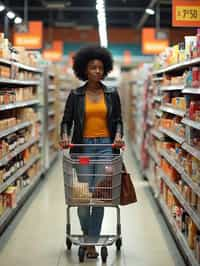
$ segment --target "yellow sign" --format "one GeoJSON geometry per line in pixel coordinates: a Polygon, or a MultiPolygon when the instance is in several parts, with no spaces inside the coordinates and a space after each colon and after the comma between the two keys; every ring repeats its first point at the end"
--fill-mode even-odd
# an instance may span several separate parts
{"type": "Polygon", "coordinates": [[[176,19],[180,21],[194,21],[199,22],[200,20],[200,5],[199,7],[197,6],[190,7],[186,6],[180,6],[176,8],[176,19]]]}
{"type": "Polygon", "coordinates": [[[199,27],[200,25],[200,0],[173,0],[173,11],[172,22],[173,26],[188,27],[186,26],[193,27],[199,27]]]}

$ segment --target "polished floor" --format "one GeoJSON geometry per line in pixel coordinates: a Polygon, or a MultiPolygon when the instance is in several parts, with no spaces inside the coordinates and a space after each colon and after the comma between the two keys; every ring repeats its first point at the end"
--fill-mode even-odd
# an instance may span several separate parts
{"type": "MultiPolygon", "coordinates": [[[[66,251],[65,244],[65,226],[66,214],[64,200],[64,193],[61,166],[61,158],[53,166],[46,177],[40,184],[5,232],[0,238],[0,266],[56,266],[79,265],[77,254],[77,247],[73,245],[72,252],[66,251]]],[[[107,265],[120,266],[183,266],[185,265],[168,230],[164,220],[149,190],[148,185],[141,177],[137,169],[137,165],[131,152],[128,148],[125,154],[125,159],[128,170],[132,173],[136,187],[138,196],[138,204],[127,206],[121,208],[121,217],[123,241],[123,246],[121,251],[118,255],[114,246],[109,247],[109,252],[107,265]]],[[[110,208],[106,210],[103,226],[103,233],[115,233],[116,218],[114,209],[110,208]]],[[[80,230],[76,215],[76,209],[72,210],[72,224],[74,233],[80,230]]],[[[103,265],[99,257],[97,260],[87,260],[81,265],[103,265]]]]}

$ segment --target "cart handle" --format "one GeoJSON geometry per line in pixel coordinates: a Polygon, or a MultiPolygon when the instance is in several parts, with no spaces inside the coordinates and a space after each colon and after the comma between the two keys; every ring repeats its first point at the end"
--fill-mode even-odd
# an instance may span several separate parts
{"type": "Polygon", "coordinates": [[[78,144],[70,143],[66,146],[64,148],[62,142],[60,142],[60,145],[62,149],[68,149],[76,147],[110,147],[124,150],[125,148],[125,144],[120,145],[120,146],[116,144],[112,143],[113,144],[78,144]]]}

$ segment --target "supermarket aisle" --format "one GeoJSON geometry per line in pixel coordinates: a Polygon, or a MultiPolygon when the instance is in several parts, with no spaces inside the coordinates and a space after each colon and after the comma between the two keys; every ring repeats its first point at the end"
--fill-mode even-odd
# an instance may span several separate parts
{"type": "MultiPolygon", "coordinates": [[[[61,166],[61,160],[59,160],[50,171],[48,176],[43,182],[41,186],[35,192],[3,236],[0,239],[0,262],[1,266],[36,266],[53,266],[78,265],[77,247],[73,247],[71,253],[65,251],[65,210],[62,175],[60,170],[61,166]]],[[[148,266],[185,266],[170,235],[163,219],[149,191],[147,184],[140,178],[136,164],[129,149],[127,150],[125,156],[126,163],[129,170],[133,173],[139,200],[138,204],[121,208],[122,220],[123,246],[121,254],[116,255],[115,246],[110,247],[107,265],[148,266]]],[[[103,233],[110,233],[114,232],[115,221],[112,209],[108,209],[105,214],[103,229],[103,233]]],[[[73,228],[77,231],[79,226],[74,212],[72,218],[73,228]]],[[[86,261],[88,265],[101,265],[101,259],[95,261],[86,261]]]]}

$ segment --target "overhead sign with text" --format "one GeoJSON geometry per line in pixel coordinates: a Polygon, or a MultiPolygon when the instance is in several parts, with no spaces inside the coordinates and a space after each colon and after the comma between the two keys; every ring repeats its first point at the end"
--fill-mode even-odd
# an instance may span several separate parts
{"type": "Polygon", "coordinates": [[[51,61],[56,62],[61,60],[63,56],[63,42],[61,41],[54,41],[51,48],[43,50],[43,58],[49,61],[51,61]]]}
{"type": "Polygon", "coordinates": [[[200,27],[200,0],[173,0],[172,5],[173,3],[172,16],[172,26],[179,27],[200,27]]]}
{"type": "Polygon", "coordinates": [[[156,36],[156,29],[154,28],[143,28],[142,33],[142,53],[144,54],[153,55],[158,54],[162,52],[169,46],[169,42],[168,39],[158,39],[156,36]]]}
{"type": "Polygon", "coordinates": [[[43,26],[42,22],[38,21],[30,21],[28,25],[28,32],[21,32],[19,33],[15,32],[14,35],[14,46],[22,46],[26,48],[27,49],[35,50],[37,49],[41,49],[43,44],[43,26]]]}

